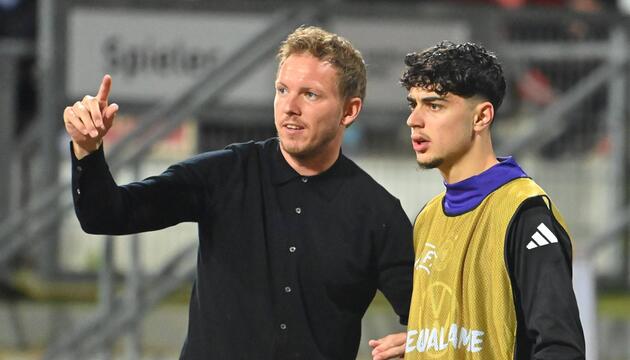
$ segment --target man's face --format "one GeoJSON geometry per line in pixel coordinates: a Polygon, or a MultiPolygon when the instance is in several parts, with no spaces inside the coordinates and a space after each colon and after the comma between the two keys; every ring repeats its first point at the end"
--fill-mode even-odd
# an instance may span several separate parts
{"type": "Polygon", "coordinates": [[[475,116],[475,107],[478,102],[473,99],[467,99],[451,93],[441,96],[434,92],[420,87],[412,87],[408,94],[411,112],[407,120],[407,124],[411,129],[412,146],[415,152],[418,164],[423,168],[437,168],[441,170],[452,168],[466,157],[472,145],[474,134],[473,128],[475,116]]]}
{"type": "Polygon", "coordinates": [[[337,83],[338,79],[337,71],[331,63],[317,59],[308,53],[290,55],[280,66],[275,84],[274,115],[276,128],[283,151],[294,158],[305,159],[317,157],[325,153],[339,152],[343,135],[343,129],[349,124],[344,123],[344,101],[339,92],[337,83]]]}

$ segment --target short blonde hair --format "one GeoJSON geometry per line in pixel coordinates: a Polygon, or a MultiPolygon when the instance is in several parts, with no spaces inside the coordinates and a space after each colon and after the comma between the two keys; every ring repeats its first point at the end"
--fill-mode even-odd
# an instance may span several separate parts
{"type": "Polygon", "coordinates": [[[338,85],[339,91],[343,98],[347,99],[353,97],[358,97],[362,100],[365,98],[367,78],[365,64],[361,54],[353,46],[347,39],[314,26],[303,26],[299,27],[283,41],[278,51],[277,57],[280,67],[289,56],[296,54],[308,53],[317,58],[331,63],[338,71],[338,85]]]}

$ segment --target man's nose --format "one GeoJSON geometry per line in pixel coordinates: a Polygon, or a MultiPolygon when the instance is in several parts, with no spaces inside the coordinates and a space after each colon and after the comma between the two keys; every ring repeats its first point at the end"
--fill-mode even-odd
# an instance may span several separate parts
{"type": "Polygon", "coordinates": [[[291,115],[295,114],[299,115],[300,113],[299,101],[298,96],[290,94],[287,94],[283,99],[283,111],[287,114],[291,115]]]}
{"type": "Polygon", "coordinates": [[[415,127],[424,127],[424,122],[421,115],[419,111],[413,110],[408,117],[406,122],[407,126],[412,128],[415,127]]]}

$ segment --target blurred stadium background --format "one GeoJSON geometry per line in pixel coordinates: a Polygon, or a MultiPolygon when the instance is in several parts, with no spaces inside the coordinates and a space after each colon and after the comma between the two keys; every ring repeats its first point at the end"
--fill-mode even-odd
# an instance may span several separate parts
{"type": "MultiPolygon", "coordinates": [[[[162,171],[167,165],[201,151],[221,148],[230,143],[273,136],[272,89],[276,66],[274,55],[280,41],[299,24],[321,25],[348,38],[362,51],[368,65],[368,96],[360,120],[348,131],[343,150],[400,199],[412,220],[425,202],[442,189],[439,173],[418,171],[409,144],[405,93],[397,84],[405,54],[443,40],[479,42],[494,50],[505,65],[510,91],[493,129],[499,155],[513,154],[533,178],[547,190],[565,216],[574,239],[574,281],[587,338],[588,359],[630,359],[630,157],[627,131],[630,126],[629,90],[630,2],[625,0],[358,1],[330,1],[234,0],[230,2],[191,0],[0,0],[0,359],[176,359],[186,331],[188,298],[195,265],[196,228],[189,223],[162,231],[124,237],[89,236],[82,232],[72,210],[69,177],[68,139],[63,130],[62,113],[64,106],[95,92],[104,72],[113,75],[112,99],[121,105],[121,114],[106,141],[109,162],[120,183],[162,171]]],[[[377,296],[365,320],[359,359],[370,359],[367,340],[401,329],[383,297],[377,296]]]]}

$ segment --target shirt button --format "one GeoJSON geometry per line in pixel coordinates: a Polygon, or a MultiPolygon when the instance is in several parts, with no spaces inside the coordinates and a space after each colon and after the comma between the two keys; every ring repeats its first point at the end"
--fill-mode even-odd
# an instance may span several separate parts
{"type": "Polygon", "coordinates": [[[80,189],[77,188],[76,191],[77,195],[80,195],[81,194],[80,189]]]}
{"type": "Polygon", "coordinates": [[[289,250],[292,254],[293,253],[296,251],[296,247],[295,246],[291,246],[290,248],[289,246],[289,250]]]}
{"type": "Polygon", "coordinates": [[[304,177],[303,176],[301,180],[303,183],[307,183],[308,182],[308,178],[304,177]]]}
{"type": "Polygon", "coordinates": [[[302,211],[300,207],[296,207],[298,208],[295,208],[295,212],[298,214],[301,214],[302,211]]]}
{"type": "Polygon", "coordinates": [[[288,286],[287,285],[284,289],[285,293],[290,293],[292,289],[288,286]]]}
{"type": "Polygon", "coordinates": [[[80,166],[77,166],[76,169],[79,173],[80,172],[84,169],[80,166]]]}
{"type": "Polygon", "coordinates": [[[282,323],[280,325],[280,329],[282,330],[286,330],[287,327],[286,324],[282,323]]]}

